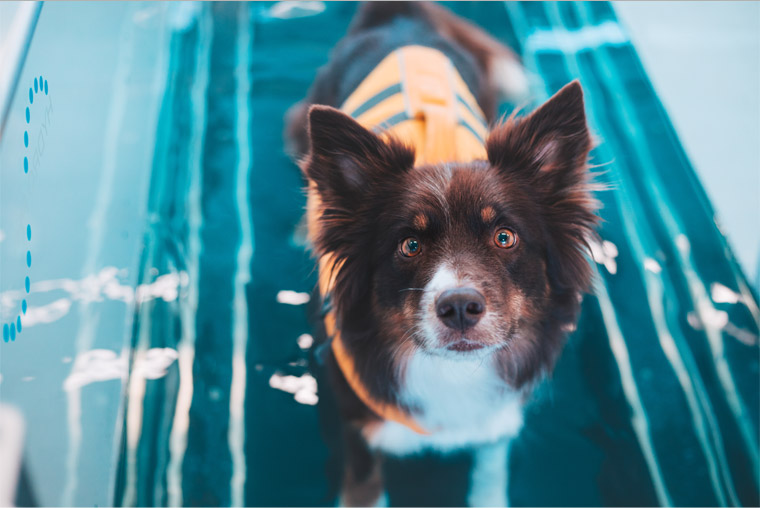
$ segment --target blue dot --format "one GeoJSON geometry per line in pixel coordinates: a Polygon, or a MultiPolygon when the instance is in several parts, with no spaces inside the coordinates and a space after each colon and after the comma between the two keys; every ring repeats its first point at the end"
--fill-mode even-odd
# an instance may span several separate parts
{"type": "Polygon", "coordinates": [[[28,107],[26,107],[26,123],[29,123],[30,121],[30,111],[28,107]]]}
{"type": "Polygon", "coordinates": [[[22,329],[22,325],[21,320],[19,315],[17,318],[17,327],[18,333],[21,333],[22,329]]]}
{"type": "Polygon", "coordinates": [[[8,324],[3,324],[3,338],[5,342],[8,342],[9,340],[10,334],[10,330],[8,324]]]}
{"type": "Polygon", "coordinates": [[[29,225],[27,225],[27,237],[28,241],[31,241],[31,234],[32,236],[31,230],[31,226],[29,225]]]}
{"type": "Polygon", "coordinates": [[[29,93],[29,101],[31,105],[33,102],[33,91],[31,87],[30,86],[29,93]]]}
{"type": "Polygon", "coordinates": [[[26,314],[27,308],[27,302],[24,298],[24,300],[22,300],[22,310],[23,314],[26,314]]]}
{"type": "Polygon", "coordinates": [[[25,131],[24,136],[24,141],[25,147],[28,147],[29,140],[28,137],[28,133],[29,132],[25,131]]]}
{"type": "Polygon", "coordinates": [[[30,291],[30,278],[27,276],[25,279],[25,288],[27,293],[31,292],[30,291]]]}
{"type": "Polygon", "coordinates": [[[48,93],[48,84],[47,80],[45,80],[44,85],[44,91],[47,96],[48,93]]]}
{"type": "Polygon", "coordinates": [[[31,267],[31,252],[29,251],[27,251],[27,266],[30,267],[31,267]]]}
{"type": "Polygon", "coordinates": [[[24,160],[24,172],[27,173],[28,173],[28,159],[25,155],[24,160]]]}
{"type": "Polygon", "coordinates": [[[36,77],[34,80],[34,90],[36,94],[38,91],[38,81],[36,77]]]}
{"type": "Polygon", "coordinates": [[[41,75],[39,78],[39,84],[40,90],[42,90],[43,84],[43,79],[41,75]]]}
{"type": "Polygon", "coordinates": [[[16,332],[15,323],[11,323],[10,326],[10,337],[11,341],[15,341],[16,332]]]}

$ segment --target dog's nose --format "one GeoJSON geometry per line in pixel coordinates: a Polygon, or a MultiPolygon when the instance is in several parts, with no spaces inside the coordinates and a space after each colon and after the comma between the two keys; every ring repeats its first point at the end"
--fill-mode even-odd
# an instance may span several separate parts
{"type": "Polygon", "coordinates": [[[485,309],[485,299],[481,293],[474,289],[465,287],[446,290],[438,297],[436,304],[436,312],[439,319],[448,327],[463,331],[474,326],[479,320],[485,309]]]}

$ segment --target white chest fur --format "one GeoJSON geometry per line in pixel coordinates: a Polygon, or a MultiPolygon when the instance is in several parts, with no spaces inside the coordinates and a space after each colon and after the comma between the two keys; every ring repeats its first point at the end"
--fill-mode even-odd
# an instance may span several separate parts
{"type": "Polygon", "coordinates": [[[452,359],[420,353],[416,353],[409,361],[405,374],[401,397],[404,402],[420,410],[414,416],[418,424],[428,431],[428,435],[417,434],[406,426],[389,421],[376,428],[367,436],[370,446],[395,455],[408,455],[427,449],[450,451],[466,446],[491,442],[518,434],[523,422],[523,413],[520,393],[513,390],[500,378],[489,357],[468,360],[452,359]]]}

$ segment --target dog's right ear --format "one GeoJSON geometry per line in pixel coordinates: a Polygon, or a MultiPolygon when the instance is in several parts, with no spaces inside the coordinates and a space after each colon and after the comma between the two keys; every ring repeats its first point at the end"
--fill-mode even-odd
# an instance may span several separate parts
{"type": "Polygon", "coordinates": [[[414,151],[394,139],[384,140],[363,127],[351,117],[331,107],[315,105],[309,109],[309,128],[310,150],[308,156],[302,165],[304,172],[316,185],[324,200],[331,197],[354,198],[361,200],[363,194],[373,186],[380,185],[414,166],[414,151]]]}

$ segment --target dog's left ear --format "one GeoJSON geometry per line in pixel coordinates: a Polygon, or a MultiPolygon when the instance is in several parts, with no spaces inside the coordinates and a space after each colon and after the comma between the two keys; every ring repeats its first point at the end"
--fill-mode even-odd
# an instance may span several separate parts
{"type": "Polygon", "coordinates": [[[394,139],[384,140],[374,133],[366,129],[352,118],[338,110],[327,106],[311,106],[308,117],[309,125],[310,150],[307,158],[302,165],[305,173],[317,186],[323,200],[331,207],[343,208],[350,211],[365,199],[367,191],[381,187],[383,183],[393,179],[397,176],[412,167],[414,163],[414,152],[394,139]]]}
{"type": "Polygon", "coordinates": [[[565,86],[535,111],[527,117],[509,121],[496,127],[489,135],[486,144],[489,161],[493,166],[512,172],[521,172],[561,187],[572,185],[585,175],[587,158],[591,147],[591,139],[587,125],[584,107],[583,92],[580,83],[576,80],[565,86]]]}
{"type": "Polygon", "coordinates": [[[548,271],[554,287],[572,294],[579,293],[589,286],[591,275],[591,269],[585,255],[586,240],[593,232],[598,220],[595,212],[599,205],[590,192],[587,159],[592,146],[584,109],[583,93],[579,81],[572,81],[529,116],[517,120],[512,119],[496,128],[488,137],[486,147],[490,163],[510,177],[525,180],[541,204],[549,233],[548,256],[548,271]]]}

